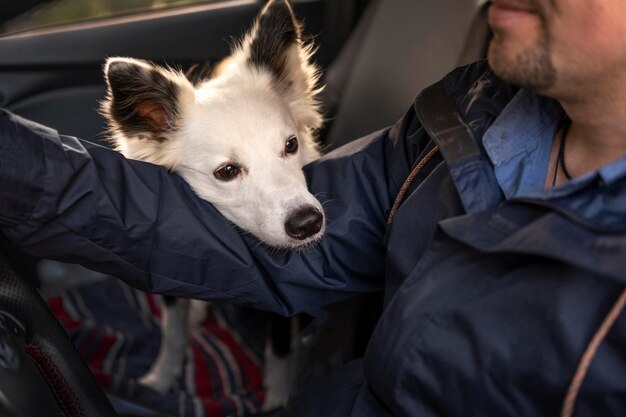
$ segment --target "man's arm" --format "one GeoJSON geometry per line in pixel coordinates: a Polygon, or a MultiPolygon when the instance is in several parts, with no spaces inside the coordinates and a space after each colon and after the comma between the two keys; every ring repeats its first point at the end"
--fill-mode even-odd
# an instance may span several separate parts
{"type": "Polygon", "coordinates": [[[197,197],[183,180],[155,165],[126,159],[119,153],[57,133],[6,112],[0,112],[0,233],[32,255],[77,263],[113,275],[142,290],[184,297],[231,300],[286,314],[303,311],[315,315],[326,305],[354,293],[381,289],[384,272],[384,245],[385,217],[400,180],[411,165],[410,147],[398,140],[398,128],[380,132],[360,140],[306,167],[312,192],[323,202],[327,218],[327,233],[319,245],[291,253],[268,248],[243,233],[220,215],[213,206],[197,197]],[[395,160],[392,168],[386,167],[389,159],[395,160]]]}

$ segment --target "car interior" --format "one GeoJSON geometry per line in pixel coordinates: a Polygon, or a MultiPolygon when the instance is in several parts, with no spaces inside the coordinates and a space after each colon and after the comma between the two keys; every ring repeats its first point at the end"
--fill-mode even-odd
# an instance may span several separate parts
{"type": "MultiPolygon", "coordinates": [[[[104,121],[98,112],[98,103],[106,95],[101,66],[107,57],[126,56],[147,59],[157,63],[187,70],[196,66],[214,65],[228,55],[230,44],[248,28],[265,1],[245,0],[182,1],[180,5],[91,20],[32,28],[21,26],[28,15],[41,13],[61,0],[25,0],[0,7],[0,107],[69,135],[107,146],[104,121]]],[[[295,12],[305,25],[305,32],[317,45],[315,61],[322,69],[325,87],[320,97],[326,122],[319,136],[325,152],[334,149],[366,134],[390,126],[405,113],[421,89],[436,81],[456,66],[483,59],[490,34],[485,19],[486,1],[448,0],[293,0],[295,12]]],[[[37,290],[37,260],[24,255],[4,241],[0,241],[0,416],[159,416],[174,415],[143,404],[125,401],[105,392],[63,327],[37,290]]],[[[380,294],[369,294],[329,307],[323,326],[311,320],[304,320],[305,325],[317,325],[318,357],[342,351],[339,359],[332,362],[332,366],[362,355],[381,303],[380,294]]],[[[279,411],[259,415],[279,415],[279,411]]],[[[297,383],[306,386],[306,379],[297,383]]]]}

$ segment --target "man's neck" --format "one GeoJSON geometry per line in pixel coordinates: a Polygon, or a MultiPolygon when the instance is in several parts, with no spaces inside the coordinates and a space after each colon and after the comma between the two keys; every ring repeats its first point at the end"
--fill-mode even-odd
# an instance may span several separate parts
{"type": "Polygon", "coordinates": [[[571,127],[568,133],[567,142],[566,159],[572,175],[579,176],[598,169],[619,159],[626,155],[626,94],[619,96],[616,90],[602,94],[598,92],[589,100],[579,99],[560,100],[561,105],[572,121],[571,127]]]}

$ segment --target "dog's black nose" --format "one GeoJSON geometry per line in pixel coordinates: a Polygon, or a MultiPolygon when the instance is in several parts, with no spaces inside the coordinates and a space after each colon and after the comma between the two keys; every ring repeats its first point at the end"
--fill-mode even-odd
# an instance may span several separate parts
{"type": "Polygon", "coordinates": [[[297,210],[290,215],[285,224],[285,229],[288,235],[293,238],[299,240],[303,240],[316,234],[321,230],[323,223],[323,215],[316,208],[309,206],[297,210]]]}

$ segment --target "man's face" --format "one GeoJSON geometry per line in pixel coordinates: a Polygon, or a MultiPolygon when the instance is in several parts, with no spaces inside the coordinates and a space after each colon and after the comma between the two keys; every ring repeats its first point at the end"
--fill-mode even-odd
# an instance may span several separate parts
{"type": "Polygon", "coordinates": [[[592,84],[598,80],[610,80],[612,76],[623,79],[626,72],[626,0],[493,0],[489,12],[489,23],[495,35],[489,47],[489,61],[496,74],[511,83],[532,88],[538,92],[557,97],[574,94],[586,85],[592,84]]]}

